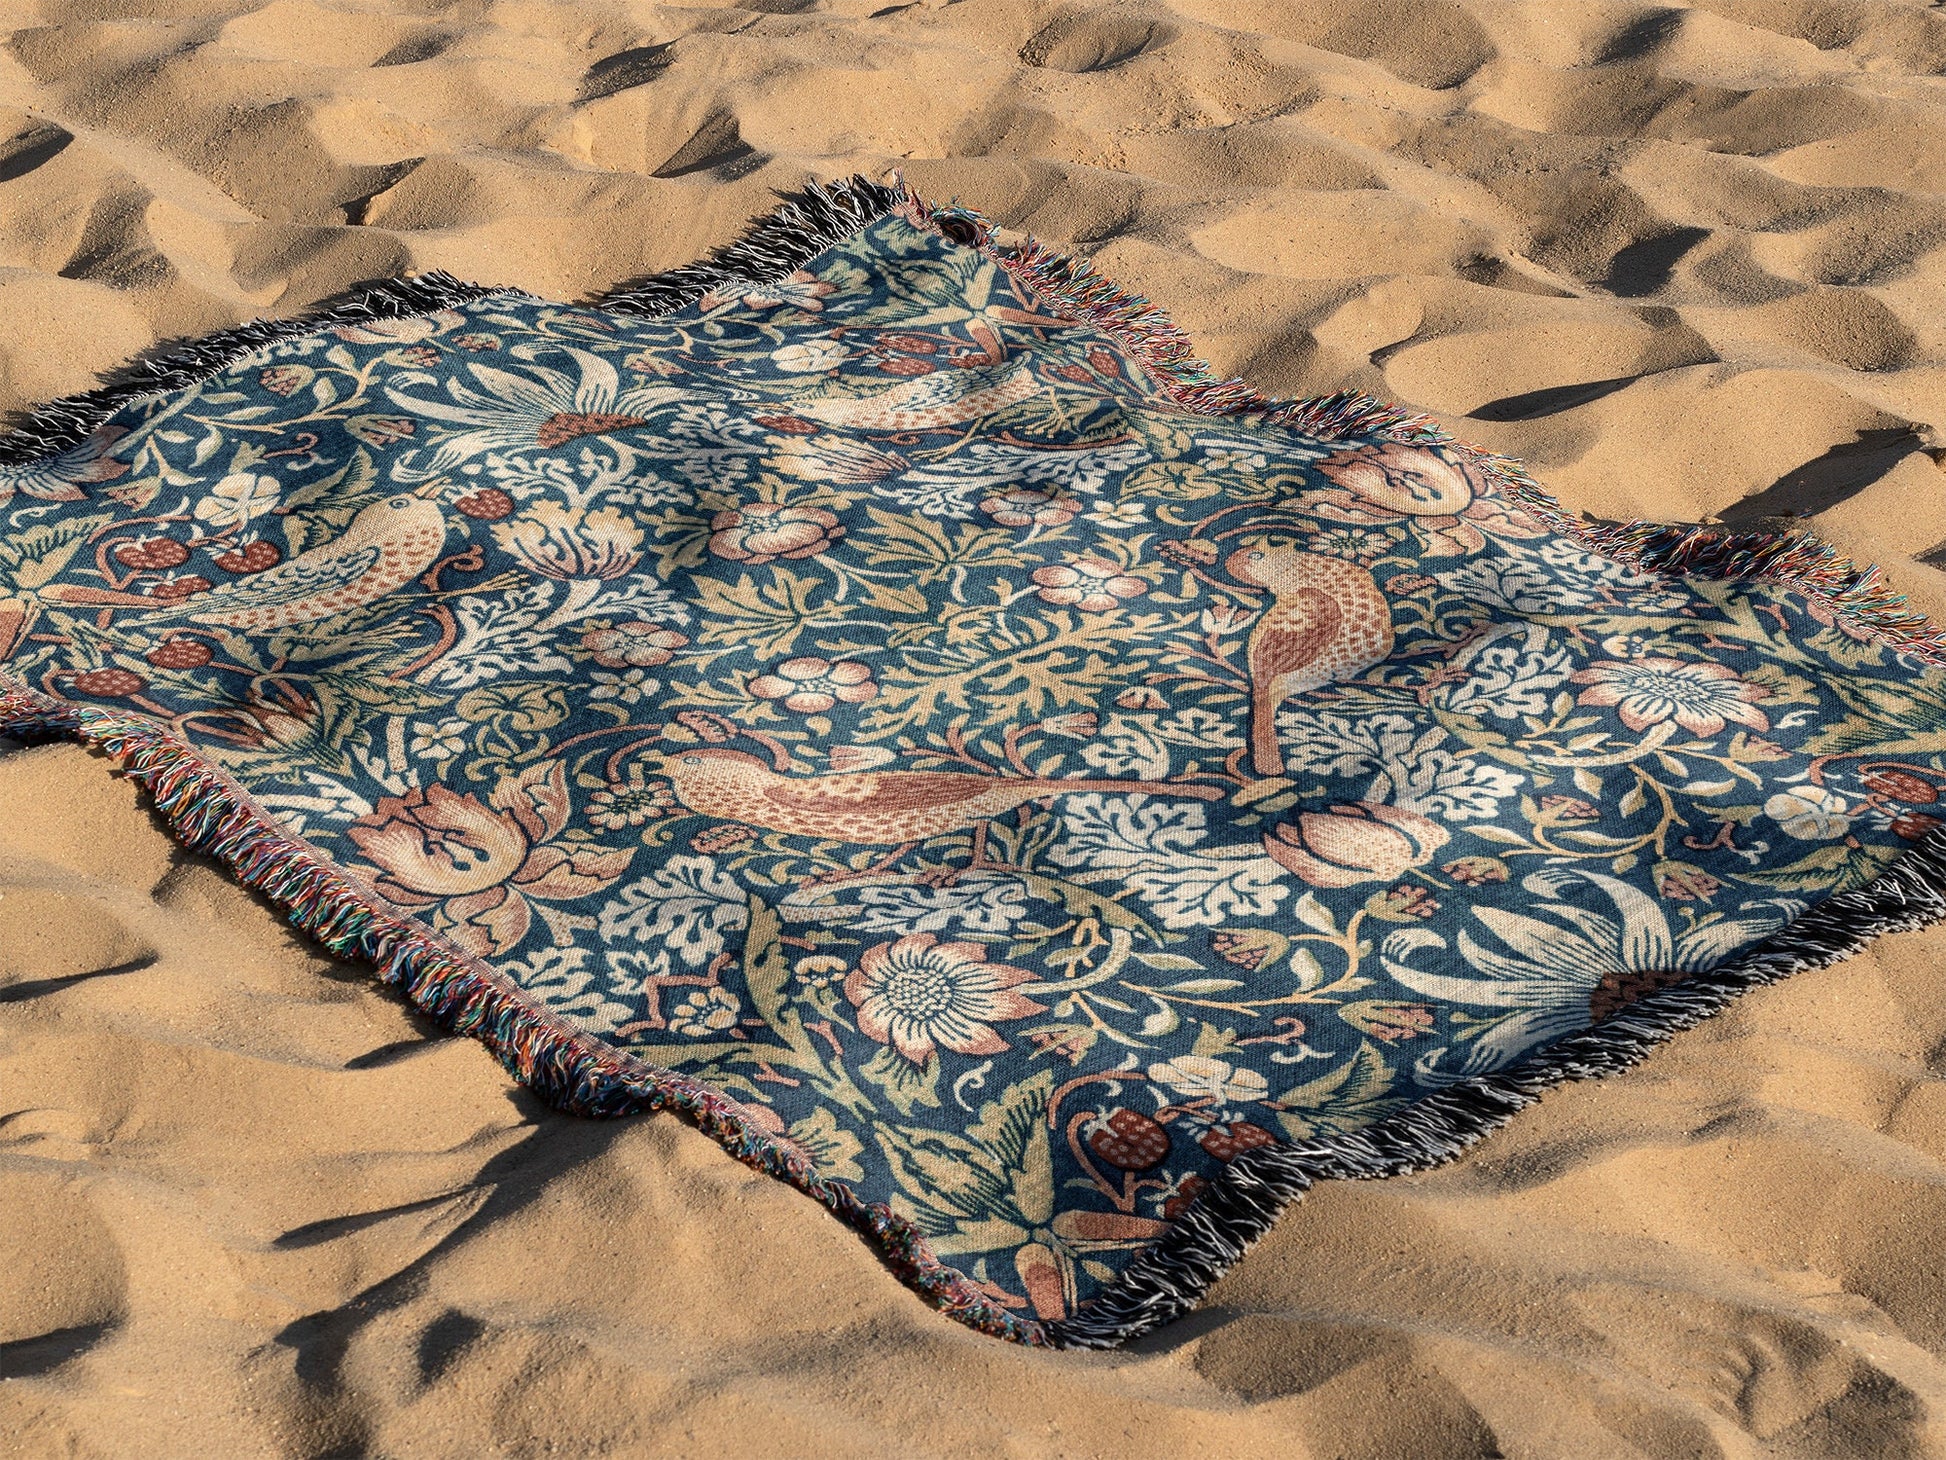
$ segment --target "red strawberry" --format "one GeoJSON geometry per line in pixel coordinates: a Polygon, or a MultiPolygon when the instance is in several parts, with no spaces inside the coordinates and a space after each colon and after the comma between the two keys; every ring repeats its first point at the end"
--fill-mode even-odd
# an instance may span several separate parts
{"type": "Polygon", "coordinates": [[[1940,818],[1921,813],[1909,812],[1891,820],[1890,829],[1903,839],[1914,841],[1924,840],[1934,830],[1943,824],[1940,818]]]}
{"type": "Polygon", "coordinates": [[[1176,1220],[1208,1187],[1208,1182],[1199,1176],[1191,1175],[1182,1182],[1176,1195],[1170,1198],[1162,1205],[1162,1216],[1168,1220],[1176,1220]]]}
{"type": "Polygon", "coordinates": [[[209,663],[213,657],[212,650],[204,644],[193,639],[175,638],[160,645],[145,655],[147,662],[164,669],[186,669],[200,667],[209,663]]]}
{"type": "Polygon", "coordinates": [[[282,560],[281,549],[267,540],[255,539],[241,544],[229,551],[215,556],[214,562],[227,572],[240,575],[260,572],[276,565],[282,560]]]}
{"type": "Polygon", "coordinates": [[[1893,768],[1881,768],[1867,773],[1861,779],[1874,792],[1913,804],[1930,804],[1938,800],[1938,790],[1933,784],[1910,772],[1893,768]]]}
{"type": "Polygon", "coordinates": [[[190,549],[184,544],[168,537],[158,537],[118,544],[113,551],[114,559],[124,567],[142,570],[166,570],[183,564],[190,557],[190,549]]]}
{"type": "Polygon", "coordinates": [[[145,688],[148,682],[140,676],[124,669],[111,667],[76,674],[73,681],[74,688],[84,694],[105,697],[120,697],[134,694],[145,688]]]}
{"type": "Polygon", "coordinates": [[[487,487],[478,489],[458,498],[454,505],[460,512],[477,520],[492,521],[505,518],[515,510],[515,504],[509,495],[499,489],[487,487]]]}
{"type": "Polygon", "coordinates": [[[1237,1122],[1225,1127],[1212,1127],[1199,1138],[1199,1144],[1210,1155],[1221,1161],[1227,1162],[1249,1150],[1262,1146],[1275,1143],[1275,1137],[1262,1128],[1247,1122],[1237,1122]]]}
{"type": "Polygon", "coordinates": [[[172,579],[156,585],[150,591],[149,596],[169,601],[180,600],[208,590],[213,586],[210,580],[198,575],[189,575],[180,578],[172,579]]]}
{"type": "Polygon", "coordinates": [[[1103,1123],[1095,1126],[1086,1137],[1088,1146],[1105,1162],[1124,1171],[1142,1171],[1156,1166],[1168,1155],[1171,1143],[1168,1132],[1152,1118],[1132,1109],[1122,1108],[1112,1112],[1103,1123]]]}
{"type": "Polygon", "coordinates": [[[555,413],[540,424],[535,442],[542,447],[556,447],[583,435],[608,433],[644,424],[643,418],[628,415],[608,413],[555,413]]]}

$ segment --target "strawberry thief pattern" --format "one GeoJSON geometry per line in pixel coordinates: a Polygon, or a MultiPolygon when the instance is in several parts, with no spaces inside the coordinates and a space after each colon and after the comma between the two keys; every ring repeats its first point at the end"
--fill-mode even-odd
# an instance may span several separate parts
{"type": "Polygon", "coordinates": [[[1313,1181],[1406,1171],[1448,1158],[1558,1079],[1613,1071],[1742,990],[1942,913],[1946,690],[1941,637],[1815,540],[1572,519],[1516,466],[1363,396],[1280,403],[1208,373],[1162,316],[1078,264],[896,187],[857,180],[812,190],[709,260],[575,306],[432,275],[376,288],[330,312],[215,335],[0,436],[0,732],[80,737],[116,758],[185,841],[219,858],[335,952],[365,960],[443,1024],[477,1036],[544,1098],[589,1116],[672,1109],[856,1226],[928,1301],[981,1330],[1042,1345],[1112,1345],[1180,1314],[1313,1181]]]}

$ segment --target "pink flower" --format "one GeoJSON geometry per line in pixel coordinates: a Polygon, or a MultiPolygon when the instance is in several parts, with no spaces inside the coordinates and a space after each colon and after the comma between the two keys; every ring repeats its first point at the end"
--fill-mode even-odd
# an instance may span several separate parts
{"type": "Polygon", "coordinates": [[[1445,863],[1441,869],[1456,882],[1466,885],[1479,885],[1509,881],[1510,867],[1498,857],[1476,855],[1461,858],[1445,863]]]}
{"type": "Polygon", "coordinates": [[[466,950],[484,956],[506,951],[524,939],[532,923],[531,900],[573,902],[611,886],[626,871],[634,849],[613,850],[560,840],[570,812],[564,769],[559,762],[541,762],[498,784],[484,802],[439,784],[380,799],[373,811],[346,829],[374,871],[373,886],[396,905],[413,910],[436,909],[438,925],[466,950]]]}
{"type": "Polygon", "coordinates": [[[1364,503],[1390,514],[1421,516],[1456,516],[1472,504],[1475,492],[1468,470],[1440,449],[1387,441],[1339,450],[1317,464],[1317,471],[1364,503]]]}
{"type": "Polygon", "coordinates": [[[1584,706],[1615,706],[1625,727],[1637,733],[1655,724],[1671,720],[1694,735],[1711,736],[1721,732],[1729,720],[1760,731],[1769,729],[1768,719],[1753,703],[1770,695],[1766,688],[1746,682],[1726,667],[1712,663],[1651,656],[1624,661],[1602,661],[1572,675],[1573,682],[1586,685],[1576,702],[1584,706]]]}
{"type": "Polygon", "coordinates": [[[366,445],[382,448],[412,437],[416,429],[415,422],[409,417],[368,414],[351,417],[344,422],[347,433],[366,445]]]}
{"type": "Polygon", "coordinates": [[[1448,831],[1417,812],[1383,803],[1359,802],[1331,806],[1328,812],[1301,812],[1294,822],[1281,822],[1263,835],[1264,849],[1273,859],[1313,886],[1340,888],[1373,881],[1394,882],[1411,869],[1426,864],[1449,839],[1448,831]]]}
{"type": "Polygon", "coordinates": [[[1392,1004],[1377,1000],[1365,1000],[1346,1005],[1337,1010],[1338,1016],[1346,1023],[1389,1044],[1412,1039],[1431,1033],[1436,1025],[1436,1014],[1430,1006],[1418,1004],[1392,1004]]]}
{"type": "Polygon", "coordinates": [[[1079,512],[1079,504],[1072,498],[1035,488],[1018,488],[991,496],[981,502],[980,509],[1001,525],[1020,528],[1065,525],[1079,512]]]}
{"type": "Polygon", "coordinates": [[[785,708],[800,714],[818,714],[833,708],[839,701],[855,704],[875,699],[879,691],[868,666],[856,660],[831,661],[813,656],[803,656],[784,661],[773,671],[753,678],[748,685],[749,692],[758,698],[780,700],[785,708]]]}
{"type": "Polygon", "coordinates": [[[924,1064],[940,1046],[965,1055],[997,1055],[1010,1047],[991,1025],[1044,1012],[1046,1007],[1014,991],[1033,977],[1027,970],[986,960],[981,945],[969,942],[940,943],[932,933],[918,933],[869,948],[844,981],[844,993],[856,1010],[857,1026],[867,1037],[892,1047],[913,1064],[924,1064]]]}
{"type": "Polygon", "coordinates": [[[1123,573],[1113,562],[1097,557],[1078,557],[1063,565],[1048,565],[1035,570],[1032,577],[1041,599],[1052,604],[1077,607],[1085,612],[1101,612],[1116,607],[1118,602],[1138,597],[1147,591],[1147,585],[1142,579],[1123,573]]]}
{"type": "Polygon", "coordinates": [[[591,629],[582,635],[582,645],[591,652],[596,663],[608,668],[638,667],[642,668],[655,667],[670,661],[674,651],[689,643],[685,635],[653,623],[634,621],[607,628],[591,629]]]}
{"type": "Polygon", "coordinates": [[[823,509],[766,503],[759,503],[718,512],[712,520],[709,551],[719,558],[759,565],[778,559],[804,559],[828,551],[845,531],[834,514],[823,509]]]}

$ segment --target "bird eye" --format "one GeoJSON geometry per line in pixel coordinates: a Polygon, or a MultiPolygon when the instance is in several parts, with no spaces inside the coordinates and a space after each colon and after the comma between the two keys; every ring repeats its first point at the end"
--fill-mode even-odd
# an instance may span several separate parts
{"type": "Polygon", "coordinates": [[[682,763],[686,765],[698,765],[702,763],[702,757],[694,755],[690,755],[682,758],[682,763]]]}
{"type": "Polygon", "coordinates": [[[1249,555],[1249,561],[1261,561],[1265,555],[1262,552],[1253,550],[1249,555]]]}

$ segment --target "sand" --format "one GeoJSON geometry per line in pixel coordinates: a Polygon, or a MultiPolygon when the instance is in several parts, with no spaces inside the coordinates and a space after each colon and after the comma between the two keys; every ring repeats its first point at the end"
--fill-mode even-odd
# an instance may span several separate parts
{"type": "MultiPolygon", "coordinates": [[[[170,840],[99,758],[55,745],[0,757],[0,1452],[37,1456],[664,1455],[1897,1456],[1946,1454],[1946,933],[1885,938],[1867,955],[1752,996],[1619,1079],[1557,1092],[1469,1159],[1421,1177],[1318,1190],[1185,1322],[1113,1356],[1035,1354],[966,1332],[923,1307],[835,1222],[669,1118],[587,1123],[541,1109],[473,1043],[444,1038],[170,840]]],[[[1365,0],[1132,0],[1066,9],[1016,0],[754,0],[739,7],[524,0],[6,0],[0,49],[0,409],[71,390],[150,341],[290,310],[365,278],[429,266],[561,297],[690,258],[806,179],[902,166],[916,185],[1078,250],[1170,307],[1219,365],[1284,394],[1357,387],[1434,411],[1466,437],[1525,456],[1569,504],[1602,516],[1771,523],[1796,516],[1946,613],[1946,17],[1923,0],[1365,0]]]]}

